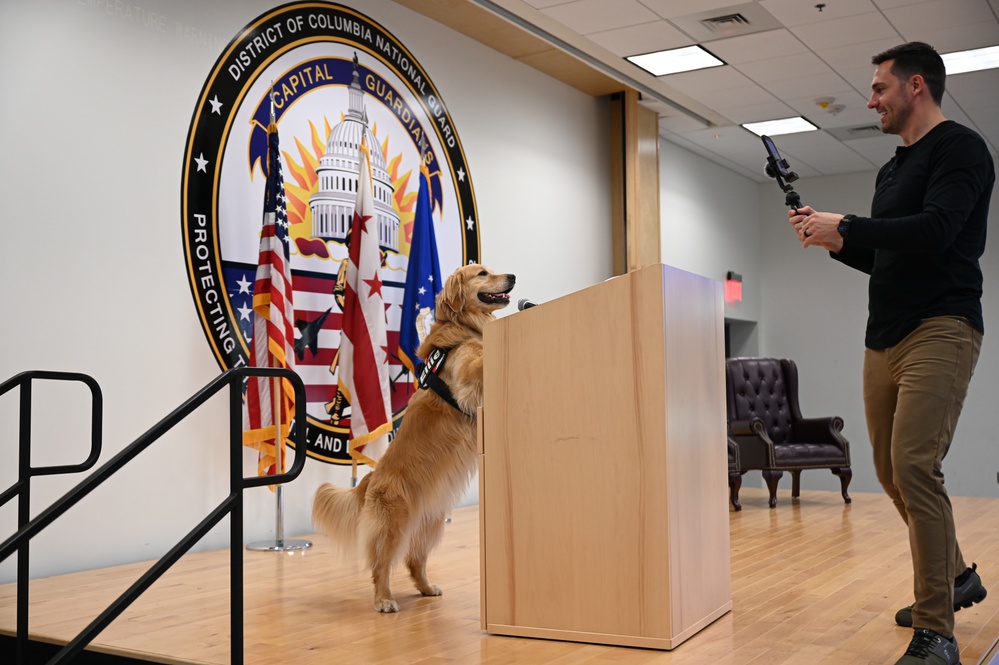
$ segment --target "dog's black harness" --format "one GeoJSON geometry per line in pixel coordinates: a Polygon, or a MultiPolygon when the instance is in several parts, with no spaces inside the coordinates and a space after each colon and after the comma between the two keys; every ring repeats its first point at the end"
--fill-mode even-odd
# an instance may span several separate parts
{"type": "Polygon", "coordinates": [[[448,355],[451,349],[434,348],[426,362],[418,365],[419,388],[432,390],[453,407],[472,419],[476,416],[464,411],[455,400],[451,391],[446,382],[438,375],[442,370],[448,355]]]}

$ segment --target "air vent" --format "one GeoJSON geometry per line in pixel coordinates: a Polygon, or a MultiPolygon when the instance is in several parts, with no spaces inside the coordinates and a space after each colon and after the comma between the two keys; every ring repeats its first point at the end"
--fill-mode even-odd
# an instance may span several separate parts
{"type": "MultiPolygon", "coordinates": [[[[695,43],[704,43],[722,39],[780,29],[782,25],[757,2],[745,2],[724,7],[714,7],[709,10],[687,15],[669,17],[668,21],[691,38],[695,43]]],[[[774,38],[781,39],[780,35],[774,38]]]]}
{"type": "Polygon", "coordinates": [[[748,26],[752,23],[742,13],[736,13],[713,17],[701,20],[701,24],[707,29],[714,33],[725,32],[729,32],[735,29],[740,29],[744,26],[748,26]]]}
{"type": "Polygon", "coordinates": [[[866,125],[868,126],[853,127],[848,129],[847,131],[850,136],[854,138],[859,138],[871,135],[881,135],[882,131],[880,125],[866,125]]]}

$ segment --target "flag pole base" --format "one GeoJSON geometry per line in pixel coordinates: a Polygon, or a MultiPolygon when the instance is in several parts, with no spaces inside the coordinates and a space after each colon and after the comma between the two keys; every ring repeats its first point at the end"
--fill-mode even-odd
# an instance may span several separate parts
{"type": "Polygon", "coordinates": [[[250,543],[246,545],[246,549],[250,551],[272,551],[276,552],[293,551],[303,551],[312,547],[313,541],[296,539],[286,539],[279,541],[259,541],[250,543]]]}

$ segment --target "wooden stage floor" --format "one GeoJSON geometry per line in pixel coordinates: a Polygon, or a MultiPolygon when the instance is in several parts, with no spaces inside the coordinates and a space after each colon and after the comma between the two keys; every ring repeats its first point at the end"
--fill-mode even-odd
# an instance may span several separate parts
{"type": "MultiPolygon", "coordinates": [[[[456,510],[441,547],[430,560],[431,579],[445,590],[441,598],[420,598],[403,571],[396,571],[394,590],[402,612],[388,615],[374,613],[367,573],[335,560],[323,536],[310,536],[316,545],[303,554],[246,552],[245,662],[262,664],[351,663],[370,665],[402,663],[432,665],[476,663],[494,665],[558,663],[564,665],[601,663],[699,665],[882,665],[895,662],[907,646],[912,631],[894,626],[894,611],[911,602],[911,566],[904,527],[887,498],[880,494],[854,493],[852,505],[844,505],[837,492],[805,492],[794,502],[786,489],[780,492],[778,508],[768,510],[763,489],[743,488],[743,512],[730,514],[733,610],[671,652],[494,636],[482,632],[480,624],[478,508],[474,506],[456,510]]],[[[95,640],[95,649],[163,663],[229,663],[228,551],[189,554],[95,640]]],[[[953,498],[962,547],[993,591],[982,604],[958,612],[956,633],[964,665],[999,664],[999,498],[953,498]]],[[[35,639],[66,643],[148,568],[148,564],[135,564],[32,581],[30,631],[35,639]]],[[[16,588],[12,584],[0,586],[0,633],[14,634],[16,588]]]]}

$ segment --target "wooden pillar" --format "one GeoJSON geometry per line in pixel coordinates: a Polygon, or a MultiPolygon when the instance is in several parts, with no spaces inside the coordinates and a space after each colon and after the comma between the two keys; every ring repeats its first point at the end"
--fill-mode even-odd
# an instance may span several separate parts
{"type": "Polygon", "coordinates": [[[611,119],[612,152],[613,260],[614,273],[618,275],[661,262],[659,203],[659,149],[658,114],[638,104],[639,93],[631,89],[613,95],[611,119]]]}

